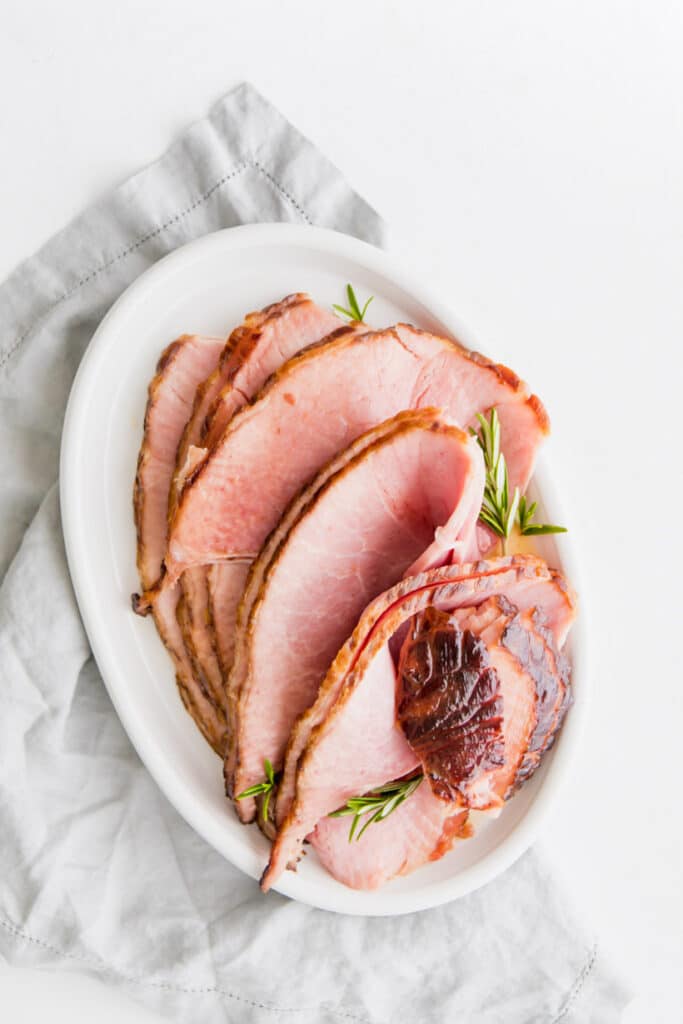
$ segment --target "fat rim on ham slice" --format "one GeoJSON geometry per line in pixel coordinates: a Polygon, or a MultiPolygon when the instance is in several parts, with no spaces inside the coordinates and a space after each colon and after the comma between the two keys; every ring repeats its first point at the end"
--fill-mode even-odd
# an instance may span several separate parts
{"type": "MultiPolygon", "coordinates": [[[[439,565],[473,542],[484,487],[484,464],[476,441],[434,409],[404,411],[361,437],[320,474],[306,491],[312,495],[274,552],[266,545],[267,564],[255,566],[262,581],[240,640],[239,677],[232,688],[239,696],[225,780],[238,793],[261,781],[265,756],[278,770],[287,736],[297,715],[311,703],[327,666],[369,600],[401,576],[418,556],[439,565]],[[301,588],[301,573],[295,574],[286,565],[298,557],[301,544],[307,547],[323,523],[346,539],[344,562],[357,558],[350,576],[354,586],[344,587],[344,613],[329,614],[319,602],[310,616],[304,615],[313,630],[319,624],[317,644],[307,635],[304,649],[291,673],[278,662],[268,671],[259,671],[258,651],[267,646],[287,603],[281,594],[272,599],[273,586],[287,586],[294,577],[301,588]],[[374,505],[361,514],[355,501],[349,500],[363,478],[363,493],[376,496],[374,505]],[[264,734],[270,734],[273,746],[264,745],[264,734]],[[235,763],[235,780],[228,774],[235,763]],[[281,749],[274,738],[281,733],[281,749]],[[262,732],[258,743],[254,730],[262,732]]],[[[304,592],[323,576],[324,561],[304,560],[310,578],[304,592]]],[[[252,799],[235,802],[242,821],[252,820],[256,810],[252,799]]],[[[301,609],[300,601],[293,600],[291,608],[301,609]]],[[[335,556],[330,546],[328,560],[335,556]]]]}
{"type": "Polygon", "coordinates": [[[511,485],[524,487],[531,473],[537,448],[549,428],[542,405],[512,372],[465,349],[456,342],[419,331],[405,324],[394,329],[353,335],[314,345],[285,364],[252,402],[234,417],[219,442],[185,487],[172,528],[166,561],[167,585],[190,565],[234,558],[254,557],[297,490],[335,453],[378,422],[407,407],[438,406],[464,427],[476,421],[476,413],[497,405],[501,427],[502,448],[508,459],[511,485]],[[327,385],[341,372],[353,383],[353,399],[342,399],[354,412],[350,423],[332,414],[345,392],[327,385]],[[271,494],[263,492],[261,475],[246,453],[262,451],[267,437],[272,465],[266,476],[271,494]],[[258,495],[261,510],[258,518],[253,517],[258,495]],[[288,468],[275,478],[272,468],[288,468]]]}
{"type": "Polygon", "coordinates": [[[315,747],[334,722],[374,659],[405,622],[430,605],[448,610],[480,604],[490,595],[503,594],[522,611],[539,606],[546,614],[549,628],[561,647],[576,613],[575,595],[562,576],[534,557],[517,555],[461,566],[446,567],[405,580],[371,603],[363,614],[356,629],[335,659],[321,687],[315,704],[299,720],[290,738],[278,803],[290,795],[283,792],[283,783],[289,783],[291,794],[284,811],[278,812],[280,827],[261,884],[266,892],[287,866],[298,859],[303,841],[322,815],[314,821],[308,821],[302,806],[305,773],[315,747]]]}
{"type": "MultiPolygon", "coordinates": [[[[134,512],[137,534],[137,557],[142,587],[148,588],[152,579],[160,573],[166,538],[168,493],[174,468],[178,441],[186,422],[197,386],[215,364],[224,346],[223,339],[184,335],[166,348],[159,359],[155,376],[149,386],[143,433],[134,488],[134,512]],[[156,534],[158,538],[155,548],[153,541],[156,534]],[[167,442],[163,431],[169,434],[167,442]],[[157,431],[163,436],[157,440],[157,431]]],[[[202,680],[195,676],[176,616],[180,587],[176,585],[159,596],[152,609],[157,630],[173,661],[181,699],[205,738],[219,755],[223,753],[225,742],[225,719],[222,711],[202,680]]]]}
{"type": "MultiPolygon", "coordinates": [[[[511,667],[518,700],[525,695],[531,719],[512,711],[516,724],[505,717],[502,731],[506,739],[501,766],[488,777],[494,801],[509,798],[520,783],[528,778],[540,761],[537,739],[522,722],[529,721],[534,733],[543,734],[558,697],[569,681],[552,659],[557,646],[534,608],[520,614],[500,594],[473,608],[463,608],[451,613],[428,607],[413,619],[400,652],[396,695],[399,722],[408,709],[418,737],[433,731],[437,746],[455,739],[461,738],[468,746],[472,743],[471,712],[476,710],[469,702],[478,694],[468,665],[462,660],[463,678],[458,682],[458,658],[453,659],[447,647],[452,643],[465,655],[467,630],[472,632],[489,652],[496,634],[500,648],[487,658],[496,675],[501,709],[508,706],[511,681],[504,678],[511,667]],[[444,630],[443,667],[447,675],[439,668],[439,650],[432,647],[438,635],[433,630],[444,630]],[[458,703],[464,700],[471,711],[462,721],[463,729],[457,724],[458,703]],[[505,663],[505,649],[514,657],[511,666],[505,663]],[[529,756],[535,759],[532,766],[520,767],[529,756]],[[450,708],[456,710],[456,720],[451,719],[450,708]],[[513,773],[517,773],[512,787],[509,783],[513,773]]],[[[458,841],[473,834],[467,822],[472,797],[482,792],[482,771],[487,772],[485,762],[474,759],[456,768],[458,784],[451,799],[441,799],[433,790],[428,779],[378,827],[364,830],[361,841],[349,842],[349,817],[323,817],[308,838],[324,867],[335,879],[355,889],[374,889],[398,875],[406,875],[431,860],[439,859],[458,841]],[[468,774],[474,787],[468,788],[468,774]]],[[[561,722],[555,719],[555,734],[561,722]]]]}

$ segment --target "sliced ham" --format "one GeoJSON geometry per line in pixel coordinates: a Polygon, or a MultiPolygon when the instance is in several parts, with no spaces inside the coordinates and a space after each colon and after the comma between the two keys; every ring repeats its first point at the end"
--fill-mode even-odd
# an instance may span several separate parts
{"type": "Polygon", "coordinates": [[[401,650],[399,665],[399,701],[397,713],[403,732],[420,759],[434,794],[474,810],[500,809],[511,790],[535,726],[537,710],[535,682],[525,666],[506,646],[503,638],[511,631],[522,632],[524,627],[516,608],[500,594],[471,609],[460,609],[450,613],[430,607],[414,618],[401,650]],[[497,682],[484,688],[483,696],[488,698],[488,705],[480,699],[486,670],[497,682]],[[497,736],[493,727],[499,722],[503,725],[497,736]]]}
{"type": "Polygon", "coordinates": [[[531,610],[520,614],[502,596],[491,598],[473,609],[460,609],[450,613],[430,607],[415,617],[403,644],[399,666],[398,718],[413,749],[417,751],[427,775],[416,791],[377,827],[369,826],[358,841],[349,842],[349,818],[322,817],[309,839],[323,865],[339,881],[356,889],[374,889],[400,874],[406,874],[448,852],[456,838],[466,838],[472,831],[467,823],[469,808],[493,809],[512,794],[515,785],[529,777],[540,761],[536,751],[534,766],[521,769],[531,751],[530,733],[538,731],[538,722],[549,719],[547,693],[558,694],[558,680],[552,660],[544,658],[540,648],[553,649],[554,641],[547,631],[537,634],[539,613],[531,610]],[[486,659],[497,680],[497,694],[502,711],[503,756],[493,761],[470,756],[482,750],[470,741],[477,732],[477,688],[480,681],[468,645],[475,641],[487,651],[486,659]],[[444,780],[443,763],[448,745],[452,756],[447,774],[456,785],[443,788],[448,798],[438,796],[444,780]],[[458,709],[463,704],[472,711],[460,728],[458,709]],[[428,772],[433,750],[439,754],[436,774],[428,772]],[[463,764],[463,746],[470,758],[463,764]]]}
{"type": "MultiPolygon", "coordinates": [[[[406,580],[369,604],[358,625],[335,659],[321,687],[315,703],[296,725],[287,752],[288,762],[299,745],[290,798],[261,883],[264,891],[271,887],[288,864],[297,862],[304,840],[322,818],[344,804],[351,796],[363,793],[407,773],[410,769],[383,773],[387,766],[383,758],[374,755],[391,741],[393,751],[398,751],[395,718],[384,718],[374,709],[395,703],[395,669],[388,641],[414,616],[430,606],[449,612],[482,604],[488,597],[504,594],[521,613],[531,608],[541,608],[563,641],[576,612],[569,588],[542,561],[526,556],[515,556],[467,566],[443,568],[406,580]],[[345,757],[350,729],[353,733],[351,764],[345,757]]],[[[282,783],[287,784],[287,760],[282,783]]],[[[288,796],[282,790],[277,803],[288,796]]]]}
{"type": "MultiPolygon", "coordinates": [[[[174,471],[178,445],[190,413],[197,386],[212,371],[224,347],[224,340],[186,334],[170,345],[160,357],[156,374],[149,387],[142,446],[139,455],[134,493],[138,567],[143,590],[147,590],[159,576],[167,540],[167,515],[170,485],[174,471]]],[[[180,587],[176,585],[159,596],[152,610],[159,633],[173,660],[180,694],[186,707],[207,739],[218,753],[222,753],[225,742],[225,718],[206,687],[195,676],[176,616],[180,587]]]]}
{"type": "Polygon", "coordinates": [[[512,486],[524,487],[532,470],[537,449],[549,426],[542,405],[510,371],[468,351],[455,342],[401,324],[394,329],[364,334],[348,334],[311,348],[290,360],[261,392],[257,400],[234,417],[218,443],[183,492],[172,527],[166,560],[166,586],[172,583],[189,566],[227,559],[254,557],[295,494],[332,457],[367,430],[404,409],[437,406],[463,427],[476,422],[476,414],[496,405],[501,423],[501,445],[507,459],[512,486]]]}
{"type": "MultiPolygon", "coordinates": [[[[333,313],[315,304],[306,294],[296,293],[258,312],[248,314],[243,323],[233,331],[214,370],[198,387],[192,411],[178,448],[175,473],[169,499],[169,517],[173,518],[179,497],[187,480],[193,476],[233,416],[259,389],[273,372],[292,355],[336,330],[347,331],[348,327],[333,313]]],[[[186,645],[194,654],[195,663],[219,703],[224,704],[222,668],[230,668],[224,661],[233,633],[237,600],[229,607],[225,600],[228,590],[237,595],[245,573],[239,563],[234,569],[226,568],[221,592],[220,617],[212,620],[207,568],[203,565],[188,569],[182,576],[182,585],[185,601],[182,626],[186,645]],[[222,647],[224,663],[221,667],[220,654],[222,647]]]]}
{"type": "MultiPolygon", "coordinates": [[[[265,568],[256,567],[263,580],[243,635],[238,669],[243,669],[238,701],[234,780],[226,773],[233,792],[238,794],[263,779],[264,758],[280,768],[289,734],[297,717],[312,703],[329,664],[370,599],[385,590],[421,555],[427,564],[438,564],[467,552],[473,540],[484,487],[484,465],[477,442],[434,409],[403,412],[357,440],[349,453],[342,453],[312,486],[313,496],[265,568]]],[[[252,820],[255,814],[254,800],[239,800],[236,805],[242,821],[252,820]]]]}
{"type": "Polygon", "coordinates": [[[439,859],[451,849],[456,841],[469,837],[468,812],[456,807],[451,802],[437,798],[424,780],[416,791],[378,826],[372,825],[363,834],[360,840],[349,842],[349,818],[322,817],[310,838],[310,842],[322,864],[336,880],[354,889],[375,890],[396,876],[407,875],[429,861],[439,859]]]}
{"type": "Polygon", "coordinates": [[[224,682],[228,680],[234,658],[235,644],[235,631],[234,624],[236,611],[242,596],[252,563],[248,561],[242,562],[216,563],[208,568],[207,575],[209,598],[209,613],[214,626],[217,652],[224,682]]]}
{"type": "Polygon", "coordinates": [[[179,441],[191,412],[196,387],[215,365],[225,344],[224,339],[194,335],[183,335],[164,350],[157,365],[156,373],[149,386],[142,443],[139,454],[134,491],[134,509],[138,543],[137,564],[143,589],[147,590],[159,576],[167,545],[167,514],[170,488],[179,441]]]}
{"type": "Polygon", "coordinates": [[[385,641],[397,634],[402,624],[430,604],[448,609],[476,606],[495,594],[505,594],[521,611],[542,606],[550,629],[558,646],[563,644],[576,612],[575,594],[563,576],[532,555],[514,555],[462,566],[453,566],[407,578],[380,596],[368,605],[349,639],[340,650],[326,676],[315,703],[296,723],[289,738],[276,807],[278,824],[282,824],[289,810],[294,794],[298,762],[314,729],[324,721],[361,652],[378,635],[385,641]]]}

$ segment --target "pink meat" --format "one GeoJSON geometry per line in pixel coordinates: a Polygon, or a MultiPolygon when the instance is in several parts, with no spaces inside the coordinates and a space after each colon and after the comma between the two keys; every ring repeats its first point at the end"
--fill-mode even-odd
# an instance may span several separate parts
{"type": "Polygon", "coordinates": [[[177,616],[186,648],[193,666],[195,675],[211,698],[221,710],[226,711],[226,698],[222,672],[215,646],[213,625],[210,617],[209,596],[206,572],[201,568],[196,567],[185,572],[181,580],[182,588],[182,596],[178,606],[177,616]]]}
{"type": "MultiPolygon", "coordinates": [[[[185,481],[194,474],[233,416],[262,386],[270,375],[292,355],[333,331],[350,329],[331,312],[317,305],[305,294],[297,292],[259,312],[248,314],[243,323],[233,331],[216,368],[198,389],[192,413],[178,448],[176,471],[170,496],[169,515],[173,515],[185,481]]],[[[208,570],[203,566],[194,567],[183,575],[182,584],[185,601],[184,636],[198,670],[222,706],[225,700],[218,649],[222,646],[225,657],[230,645],[228,636],[233,630],[238,599],[237,582],[244,577],[239,564],[233,573],[231,590],[237,599],[230,605],[226,604],[227,588],[221,588],[220,619],[213,622],[209,602],[208,570]]]]}
{"type": "MultiPolygon", "coordinates": [[[[312,703],[329,664],[370,599],[399,579],[419,554],[427,550],[429,562],[442,562],[472,540],[483,494],[484,468],[477,442],[434,410],[404,412],[369,434],[375,439],[351,459],[340,455],[338,472],[324,471],[324,483],[291,530],[265,572],[264,581],[245,630],[247,671],[239,693],[234,794],[262,780],[265,757],[279,769],[291,729],[297,717],[312,703]]],[[[241,800],[235,804],[242,820],[251,820],[255,813],[254,800],[241,800]]]]}
{"type": "Polygon", "coordinates": [[[537,720],[536,684],[524,665],[503,643],[507,633],[524,629],[516,608],[502,596],[495,596],[474,608],[459,608],[450,613],[430,607],[413,619],[400,653],[398,718],[406,738],[420,759],[435,794],[472,809],[489,810],[502,807],[516,777],[537,720]],[[480,657],[483,652],[487,671],[492,671],[497,683],[495,691],[498,714],[502,714],[500,737],[486,749],[487,735],[477,724],[475,673],[466,655],[476,653],[480,657]]]}
{"type": "Polygon", "coordinates": [[[539,559],[519,555],[493,559],[469,565],[448,567],[405,579],[369,604],[349,639],[340,650],[329,670],[314,705],[298,719],[291,733],[287,747],[276,807],[278,824],[282,824],[288,813],[294,796],[298,763],[314,729],[324,721],[359,656],[376,634],[388,639],[412,616],[431,604],[448,608],[477,606],[493,594],[504,594],[522,610],[539,607],[543,608],[558,647],[563,644],[576,612],[575,595],[565,579],[539,559]]]}
{"type": "MultiPolygon", "coordinates": [[[[381,774],[374,752],[396,731],[395,720],[378,722],[373,709],[385,702],[395,706],[395,669],[388,642],[409,619],[431,605],[447,611],[478,605],[492,595],[503,594],[523,612],[532,606],[542,608],[564,636],[576,612],[568,591],[558,585],[553,574],[540,560],[520,555],[467,566],[438,569],[417,578],[408,579],[371,603],[329,670],[314,704],[295,726],[287,753],[288,761],[293,752],[292,741],[303,745],[294,770],[293,791],[261,883],[264,891],[271,887],[288,864],[296,863],[304,840],[322,818],[345,803],[350,797],[369,790],[409,771],[381,774]],[[375,723],[376,730],[363,748],[363,753],[354,747],[350,766],[345,757],[350,718],[359,737],[366,738],[361,724],[364,716],[375,723]],[[359,788],[358,776],[364,776],[366,788],[359,788]]],[[[287,783],[287,762],[283,782],[287,783]]],[[[288,798],[286,792],[277,800],[288,798]]]]}
{"type": "MultiPolygon", "coordinates": [[[[443,799],[433,790],[433,779],[424,780],[415,793],[378,826],[370,825],[357,841],[349,842],[349,818],[321,818],[309,839],[323,865],[338,881],[357,889],[374,889],[400,874],[406,874],[448,852],[456,838],[466,838],[471,832],[465,827],[468,811],[461,808],[464,799],[468,808],[495,809],[513,793],[512,779],[520,777],[520,765],[532,751],[531,735],[545,711],[547,688],[557,694],[557,683],[553,681],[554,670],[540,652],[545,642],[536,632],[536,611],[518,612],[503,597],[494,597],[473,609],[460,609],[451,614],[428,609],[414,620],[414,639],[407,635],[402,651],[399,678],[409,671],[409,692],[415,694],[410,707],[412,727],[407,739],[421,738],[419,755],[426,771],[424,741],[433,731],[439,747],[438,732],[443,739],[456,735],[445,701],[448,685],[440,672],[456,664],[447,648],[442,648],[446,662],[440,671],[435,656],[438,646],[428,654],[424,643],[429,639],[434,645],[436,629],[451,630],[450,639],[467,629],[486,644],[490,663],[498,676],[503,718],[504,751],[501,766],[491,769],[479,764],[474,782],[450,793],[456,800],[443,799]],[[426,634],[418,620],[426,618],[426,634]]],[[[473,681],[462,676],[463,698],[473,681]]],[[[530,776],[534,768],[525,770],[521,782],[530,776]]],[[[551,647],[555,641],[545,636],[551,647]]],[[[387,685],[395,683],[389,675],[387,685]]],[[[540,760],[536,752],[534,767],[540,760]]]]}
{"type": "Polygon", "coordinates": [[[336,880],[354,889],[371,890],[378,888],[394,877],[408,874],[429,861],[438,859],[451,849],[457,839],[466,838],[470,834],[467,824],[468,813],[435,796],[424,780],[416,791],[389,816],[378,825],[370,825],[359,840],[349,841],[350,817],[333,818],[326,816],[321,819],[309,839],[321,863],[336,880]]]}
{"type": "MultiPolygon", "coordinates": [[[[171,344],[163,353],[150,386],[134,492],[134,505],[138,544],[138,566],[143,590],[147,590],[159,576],[167,540],[167,516],[170,486],[175,466],[177,448],[190,413],[197,385],[212,371],[224,346],[223,339],[186,335],[171,344]]],[[[194,678],[192,664],[184,645],[181,630],[175,615],[181,588],[177,584],[158,597],[152,610],[159,633],[173,660],[180,694],[186,707],[207,739],[218,752],[222,752],[225,740],[224,716],[200,681],[194,678]]]]}
{"type": "Polygon", "coordinates": [[[404,409],[437,406],[463,427],[474,422],[476,413],[497,406],[501,424],[501,444],[507,458],[512,485],[524,486],[530,477],[537,449],[549,426],[542,405],[510,371],[487,361],[452,341],[400,325],[392,330],[345,336],[312,348],[289,361],[259,396],[257,401],[234,417],[215,448],[184,491],[173,523],[166,561],[167,583],[173,582],[188,566],[237,557],[254,557],[295,494],[332,457],[367,430],[404,409]]]}
{"type": "Polygon", "coordinates": [[[247,561],[217,563],[209,567],[207,572],[210,616],[213,622],[218,656],[224,682],[228,679],[234,657],[235,643],[235,611],[240,602],[248,576],[251,563],[247,561]]]}
{"type": "Polygon", "coordinates": [[[224,346],[224,340],[194,335],[184,335],[166,347],[158,363],[155,376],[149,385],[142,446],[139,454],[134,493],[134,506],[138,545],[138,567],[143,589],[147,590],[159,577],[167,544],[167,517],[169,494],[179,441],[191,412],[194,395],[198,385],[214,366],[224,346]]]}

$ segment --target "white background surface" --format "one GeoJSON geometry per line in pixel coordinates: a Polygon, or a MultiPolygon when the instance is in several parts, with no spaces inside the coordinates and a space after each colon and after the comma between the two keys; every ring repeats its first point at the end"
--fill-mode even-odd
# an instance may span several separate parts
{"type": "MultiPolygon", "coordinates": [[[[593,917],[603,942],[638,994],[624,1018],[627,1024],[679,1021],[682,1012],[683,828],[678,794],[683,682],[678,644],[683,606],[680,590],[680,375],[683,331],[683,10],[674,0],[570,0],[371,2],[175,2],[65,0],[58,4],[3,0],[0,34],[0,278],[97,196],[150,160],[230,86],[248,77],[330,156],[393,226],[392,248],[429,278],[490,353],[507,357],[545,399],[554,423],[553,451],[575,535],[582,546],[597,698],[575,782],[550,823],[544,843],[581,907],[593,917]]],[[[128,1024],[156,1019],[107,988],[75,976],[0,969],[0,1003],[5,1021],[90,1022],[128,1024]]]]}

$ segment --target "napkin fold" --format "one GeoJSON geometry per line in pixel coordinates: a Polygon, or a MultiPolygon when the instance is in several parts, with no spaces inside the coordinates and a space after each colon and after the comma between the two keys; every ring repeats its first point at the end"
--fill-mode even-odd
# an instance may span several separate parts
{"type": "Polygon", "coordinates": [[[461,1021],[482,1024],[608,1024],[619,1019],[627,994],[583,925],[575,919],[557,881],[533,850],[486,888],[442,908],[391,919],[363,919],[325,913],[271,893],[267,896],[191,831],[162,795],[135,754],[108,699],[82,627],[64,556],[57,487],[60,431],[68,393],[81,356],[104,313],[128,284],[165,253],[212,230],[253,221],[286,221],[327,226],[382,245],[384,224],[330,163],[249,85],[240,85],[156,161],[82,215],[15,271],[0,289],[0,580],[0,955],[12,964],[79,970],[121,986],[140,1001],[178,1021],[316,1024],[461,1021]]]}

